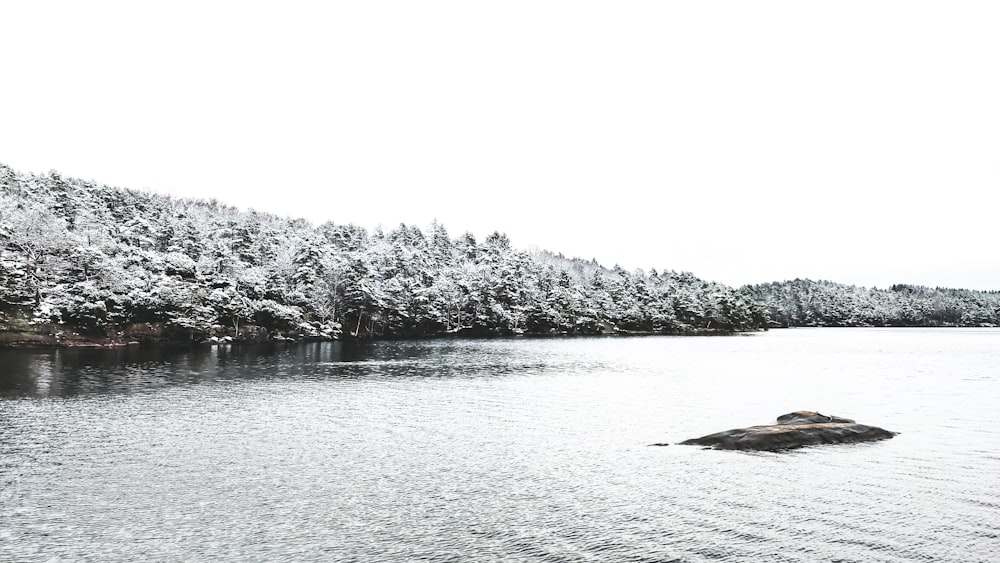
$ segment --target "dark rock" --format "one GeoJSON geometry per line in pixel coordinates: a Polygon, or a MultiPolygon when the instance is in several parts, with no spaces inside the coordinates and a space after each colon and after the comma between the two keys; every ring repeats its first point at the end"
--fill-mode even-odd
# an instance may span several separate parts
{"type": "Polygon", "coordinates": [[[853,420],[809,411],[797,411],[777,417],[777,424],[734,429],[684,441],[680,445],[699,445],[714,449],[772,451],[797,448],[810,445],[865,442],[892,438],[896,433],[877,427],[859,424],[853,420]]]}

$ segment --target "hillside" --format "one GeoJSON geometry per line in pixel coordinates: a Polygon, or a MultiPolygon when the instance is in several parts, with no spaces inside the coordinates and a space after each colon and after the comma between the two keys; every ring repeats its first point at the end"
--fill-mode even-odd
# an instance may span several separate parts
{"type": "Polygon", "coordinates": [[[569,334],[738,332],[778,326],[1000,326],[1000,293],[898,284],[884,290],[802,279],[734,288],[703,280],[687,272],[631,272],[542,250],[527,252],[513,248],[505,234],[496,232],[479,242],[469,233],[454,238],[436,221],[425,230],[404,224],[386,232],[330,222],[314,226],[302,220],[237,209],[216,201],[179,199],[64,177],[54,171],[44,175],[22,174],[0,164],[0,343],[121,343],[133,340],[303,339],[418,337],[445,334],[569,334]]]}
{"type": "Polygon", "coordinates": [[[43,175],[23,174],[0,164],[0,321],[9,341],[32,341],[23,334],[34,333],[38,343],[85,341],[259,339],[366,337],[411,337],[455,333],[480,334],[590,334],[624,332],[683,333],[747,331],[766,326],[766,310],[747,291],[705,281],[687,273],[626,271],[541,252],[529,253],[511,247],[507,236],[497,232],[478,242],[470,233],[453,238],[438,222],[424,230],[402,224],[387,232],[328,222],[316,227],[302,220],[237,209],[215,201],[180,199],[69,178],[53,172],[43,175]]]}

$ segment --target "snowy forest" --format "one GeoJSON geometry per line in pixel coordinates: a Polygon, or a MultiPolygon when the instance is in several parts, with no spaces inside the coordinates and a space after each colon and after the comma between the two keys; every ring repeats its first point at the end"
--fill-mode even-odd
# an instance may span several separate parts
{"type": "Polygon", "coordinates": [[[777,326],[903,326],[1000,324],[1000,293],[901,286],[880,290],[805,280],[734,288],[673,271],[628,271],[542,251],[527,252],[513,248],[506,235],[496,232],[480,240],[468,233],[453,237],[436,221],[424,229],[403,224],[386,231],[330,222],[319,225],[256,211],[243,211],[220,202],[175,198],[64,177],[58,173],[24,174],[0,164],[0,331],[87,335],[106,338],[195,341],[415,337],[448,334],[508,334],[721,333],[757,330],[777,326]]]}
{"type": "Polygon", "coordinates": [[[753,298],[765,305],[773,326],[822,326],[845,327],[868,326],[954,326],[975,327],[1000,325],[1000,291],[986,292],[960,289],[934,288],[904,284],[895,284],[886,289],[867,288],[830,282],[831,281],[798,280],[744,287],[753,298]]]}
{"type": "Polygon", "coordinates": [[[11,328],[65,331],[111,336],[125,332],[141,334],[137,326],[155,327],[158,336],[174,340],[369,337],[409,337],[453,333],[468,334],[660,332],[751,331],[767,324],[765,310],[744,291],[705,281],[686,273],[630,272],[539,251],[530,253],[513,248],[505,234],[494,233],[479,241],[470,234],[452,237],[441,224],[433,223],[425,230],[407,225],[371,232],[357,226],[329,222],[319,225],[255,211],[245,212],[218,202],[175,198],[66,178],[55,172],[42,175],[22,174],[0,165],[0,322],[11,328]]]}

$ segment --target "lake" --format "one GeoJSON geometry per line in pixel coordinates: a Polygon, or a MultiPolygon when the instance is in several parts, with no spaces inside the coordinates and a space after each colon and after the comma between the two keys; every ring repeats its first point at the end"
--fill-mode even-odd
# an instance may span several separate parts
{"type": "Polygon", "coordinates": [[[471,339],[180,348],[142,347],[108,350],[0,350],[0,560],[309,561],[993,561],[1000,560],[1000,330],[996,329],[793,329],[726,337],[631,337],[471,339]],[[739,426],[770,423],[779,414],[804,409],[848,417],[902,433],[892,440],[768,453],[716,451],[687,446],[649,447],[739,426]]]}

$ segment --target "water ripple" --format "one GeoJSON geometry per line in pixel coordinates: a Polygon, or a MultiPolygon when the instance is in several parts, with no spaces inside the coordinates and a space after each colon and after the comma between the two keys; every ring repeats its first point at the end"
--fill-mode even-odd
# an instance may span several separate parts
{"type": "Polygon", "coordinates": [[[144,361],[136,357],[34,355],[0,407],[0,561],[94,560],[553,561],[991,561],[1000,559],[998,417],[998,338],[943,338],[935,331],[896,332],[783,331],[741,339],[566,339],[384,343],[356,351],[324,344],[258,350],[218,349],[144,361]],[[894,440],[778,453],[724,452],[677,446],[648,448],[647,443],[682,439],[767,418],[796,408],[813,408],[858,418],[904,432],[894,440]]]}

